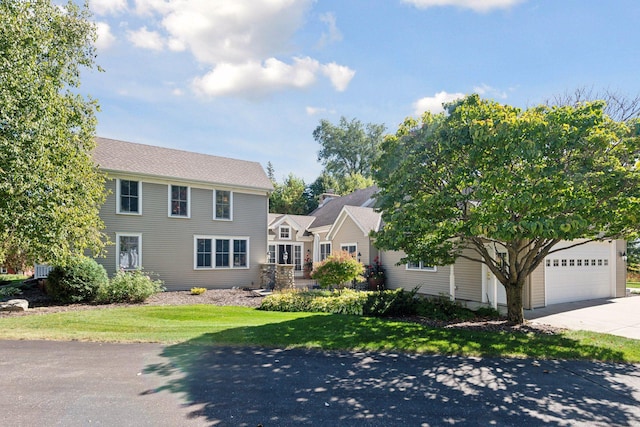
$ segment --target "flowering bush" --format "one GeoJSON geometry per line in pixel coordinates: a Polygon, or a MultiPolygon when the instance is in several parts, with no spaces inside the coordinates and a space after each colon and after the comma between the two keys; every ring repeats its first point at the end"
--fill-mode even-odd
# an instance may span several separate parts
{"type": "Polygon", "coordinates": [[[144,272],[140,270],[128,271],[119,270],[111,280],[101,286],[97,295],[96,302],[103,303],[142,302],[152,295],[164,291],[163,281],[159,280],[152,280],[148,272],[144,272]]]}
{"type": "Polygon", "coordinates": [[[365,270],[363,275],[366,280],[370,279],[374,279],[385,278],[385,272],[383,267],[379,260],[379,257],[375,256],[373,264],[365,266],[365,270]]]}
{"type": "Polygon", "coordinates": [[[194,295],[199,295],[205,293],[207,289],[202,287],[194,287],[190,289],[191,294],[194,295]]]}

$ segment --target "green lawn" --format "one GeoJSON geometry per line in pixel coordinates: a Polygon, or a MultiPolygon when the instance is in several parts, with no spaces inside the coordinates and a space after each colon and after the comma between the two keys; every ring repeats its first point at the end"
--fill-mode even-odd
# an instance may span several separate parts
{"type": "Polygon", "coordinates": [[[288,348],[312,348],[330,350],[359,350],[487,356],[580,359],[640,363],[640,341],[598,333],[570,332],[553,336],[535,336],[531,334],[511,334],[432,328],[417,324],[354,316],[311,313],[289,313],[260,311],[248,308],[197,305],[193,306],[152,306],[128,308],[113,308],[38,315],[0,318],[0,339],[33,339],[132,342],[157,342],[169,344],[181,342],[208,345],[243,345],[288,348]]]}
{"type": "Polygon", "coordinates": [[[630,281],[626,283],[626,287],[628,288],[631,288],[640,289],[640,282],[634,282],[630,281]]]}

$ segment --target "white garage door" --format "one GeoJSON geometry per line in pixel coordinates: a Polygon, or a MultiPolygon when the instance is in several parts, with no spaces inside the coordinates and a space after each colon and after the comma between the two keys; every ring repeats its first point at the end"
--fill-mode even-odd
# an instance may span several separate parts
{"type": "Polygon", "coordinates": [[[611,243],[589,243],[549,255],[545,260],[545,277],[547,304],[586,300],[611,296],[611,272],[610,263],[611,243]]]}

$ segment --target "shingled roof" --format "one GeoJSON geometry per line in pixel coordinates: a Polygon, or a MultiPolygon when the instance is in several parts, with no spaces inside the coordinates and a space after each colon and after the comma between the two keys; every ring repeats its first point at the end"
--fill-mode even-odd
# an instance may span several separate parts
{"type": "Polygon", "coordinates": [[[311,225],[312,228],[320,227],[333,224],[341,212],[343,207],[346,206],[371,207],[374,203],[373,197],[378,190],[377,186],[372,186],[367,188],[357,190],[347,195],[329,200],[309,214],[311,216],[315,216],[316,220],[311,225]]]}
{"type": "Polygon", "coordinates": [[[179,150],[122,141],[97,137],[93,158],[100,168],[108,172],[127,172],[135,174],[158,177],[172,178],[198,182],[272,191],[273,187],[263,168],[259,163],[179,150]]]}

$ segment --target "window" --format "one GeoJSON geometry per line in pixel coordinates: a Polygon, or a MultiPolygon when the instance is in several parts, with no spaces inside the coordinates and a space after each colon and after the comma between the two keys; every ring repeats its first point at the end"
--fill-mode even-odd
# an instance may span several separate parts
{"type": "Polygon", "coordinates": [[[190,195],[190,188],[186,186],[170,185],[169,188],[169,215],[173,217],[182,217],[186,218],[190,217],[189,203],[190,195]]]}
{"type": "Polygon", "coordinates": [[[279,229],[279,235],[280,239],[285,240],[289,240],[291,239],[291,235],[290,226],[286,225],[282,225],[279,229]]]}
{"type": "Polygon", "coordinates": [[[216,190],[214,196],[214,218],[220,220],[232,220],[232,193],[229,191],[216,190]]]}
{"type": "Polygon", "coordinates": [[[6,267],[5,266],[1,266],[3,267],[0,267],[0,274],[7,274],[8,271],[6,267]]]}
{"type": "Polygon", "coordinates": [[[597,260],[593,259],[591,261],[591,266],[596,266],[596,261],[597,260]]]}
{"type": "Polygon", "coordinates": [[[436,272],[437,268],[434,266],[429,265],[426,263],[422,261],[418,262],[413,262],[411,261],[407,263],[406,268],[408,270],[414,270],[427,271],[436,272]]]}
{"type": "Polygon", "coordinates": [[[582,266],[582,259],[577,259],[576,262],[577,262],[577,266],[580,267],[582,266]]]}
{"type": "Polygon", "coordinates": [[[357,253],[357,246],[354,242],[354,244],[348,243],[350,244],[341,244],[341,250],[344,251],[348,252],[351,255],[355,257],[357,253]]]}
{"type": "Polygon", "coordinates": [[[133,214],[141,214],[141,181],[122,180],[118,180],[117,189],[117,202],[118,204],[117,209],[118,213],[133,214]]]}
{"type": "Polygon", "coordinates": [[[567,261],[566,259],[562,259],[561,261],[561,265],[562,267],[566,267],[567,265],[567,261]]]}
{"type": "Polygon", "coordinates": [[[116,253],[118,257],[118,265],[120,269],[127,270],[131,270],[140,269],[142,264],[141,238],[142,238],[141,234],[124,234],[116,233],[116,253]]]}
{"type": "Polygon", "coordinates": [[[267,263],[274,264],[276,263],[276,254],[277,256],[276,250],[276,246],[274,245],[268,245],[267,262],[267,263]]]}
{"type": "Polygon", "coordinates": [[[331,243],[321,243],[320,246],[320,261],[322,261],[326,259],[331,253],[331,243]]]}
{"type": "Polygon", "coordinates": [[[602,259],[598,259],[597,262],[598,262],[598,266],[602,266],[602,259]]]}
{"type": "Polygon", "coordinates": [[[211,244],[211,239],[196,239],[196,268],[211,268],[212,266],[211,261],[212,257],[211,244]]]}
{"type": "MultiPolygon", "coordinates": [[[[249,239],[245,237],[233,238],[235,237],[199,236],[195,236],[194,248],[195,254],[195,269],[213,269],[248,268],[249,243],[249,239]]],[[[268,257],[275,256],[275,247],[274,254],[268,257]]]]}
{"type": "Polygon", "coordinates": [[[551,262],[548,258],[546,261],[546,267],[550,267],[551,266],[551,262]]]}
{"type": "Polygon", "coordinates": [[[558,267],[559,265],[559,261],[558,259],[554,259],[553,261],[553,265],[554,267],[558,267]]]}
{"type": "Polygon", "coordinates": [[[604,262],[604,266],[608,266],[608,259],[604,259],[603,262],[604,262]]]}

